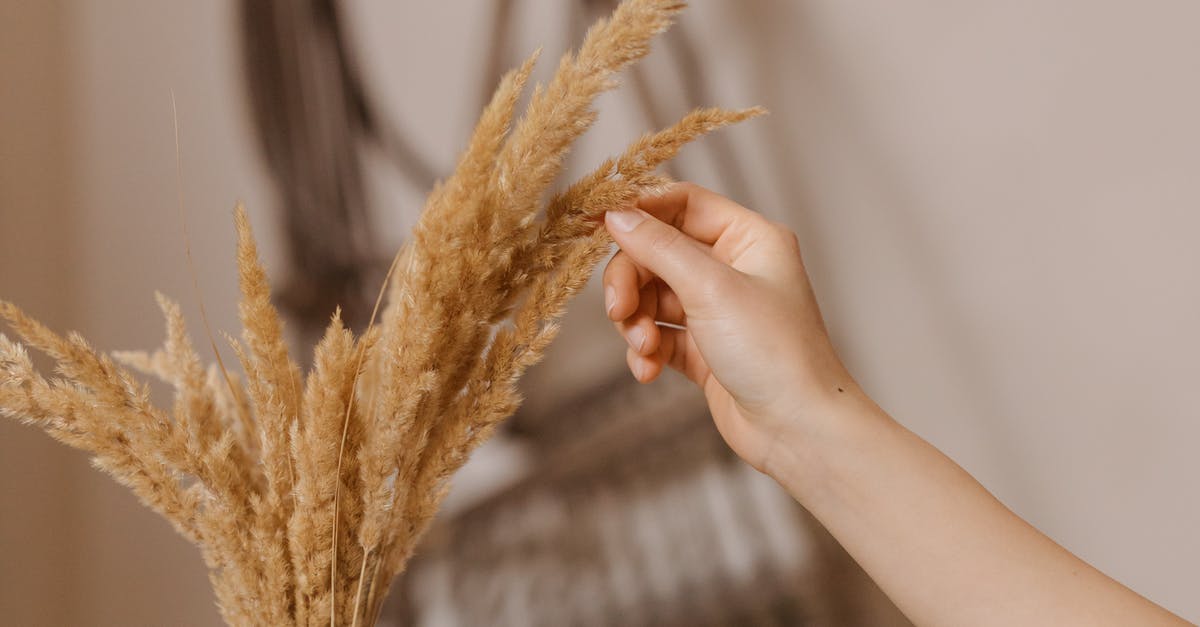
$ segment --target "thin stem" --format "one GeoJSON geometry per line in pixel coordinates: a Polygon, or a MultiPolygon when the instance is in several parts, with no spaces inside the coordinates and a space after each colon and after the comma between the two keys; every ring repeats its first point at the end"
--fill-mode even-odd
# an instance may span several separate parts
{"type": "Polygon", "coordinates": [[[359,623],[360,611],[360,604],[362,600],[363,587],[366,570],[367,561],[371,554],[370,550],[364,547],[364,550],[360,572],[354,607],[352,617],[353,615],[352,627],[357,627],[359,623]]]}
{"type": "MultiPolygon", "coordinates": [[[[358,384],[366,351],[367,345],[364,340],[359,349],[353,382],[351,387],[341,437],[335,481],[334,503],[331,540],[330,627],[336,627],[336,608],[338,527],[339,518],[338,514],[341,494],[341,478],[348,431],[358,384]]],[[[374,324],[385,292],[403,251],[395,255],[383,280],[374,305],[370,319],[362,337],[365,340],[374,324]]]]}

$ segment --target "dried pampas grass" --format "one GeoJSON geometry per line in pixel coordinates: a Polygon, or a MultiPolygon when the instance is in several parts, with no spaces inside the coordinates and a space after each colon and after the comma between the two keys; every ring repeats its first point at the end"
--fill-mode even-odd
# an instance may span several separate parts
{"type": "Polygon", "coordinates": [[[59,336],[9,303],[0,303],[0,314],[25,345],[0,335],[0,413],[41,428],[70,446],[91,452],[95,466],[111,474],[203,551],[224,620],[233,625],[373,624],[390,581],[403,567],[436,512],[451,476],[520,402],[516,381],[552,341],[568,300],[580,291],[611,245],[600,218],[667,184],[652,171],[691,139],[762,112],[698,109],[667,130],[645,136],[543,205],[543,195],[561,171],[564,153],[596,118],[592,100],[614,85],[614,73],[646,54],[651,38],[666,28],[683,3],[666,0],[628,0],[589,31],[579,53],[564,56],[551,82],[535,89],[524,115],[510,131],[515,108],[537,55],[504,77],[482,116],[454,174],[433,190],[409,244],[397,255],[387,282],[387,304],[360,338],[351,334],[335,311],[306,376],[288,354],[283,329],[245,212],[235,210],[243,335],[231,340],[245,376],[203,364],[188,337],[178,304],[158,296],[167,323],[166,342],[156,353],[100,354],[77,335],[59,336]],[[169,411],[150,405],[147,389],[130,371],[157,377],[173,387],[176,401],[169,411]],[[57,362],[57,378],[47,379],[34,370],[24,345],[43,351],[57,362]]]}

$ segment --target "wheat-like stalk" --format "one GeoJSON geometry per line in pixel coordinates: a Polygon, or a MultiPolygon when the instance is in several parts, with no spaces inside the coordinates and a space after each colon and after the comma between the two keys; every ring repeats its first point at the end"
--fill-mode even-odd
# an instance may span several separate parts
{"type": "Polygon", "coordinates": [[[684,5],[676,0],[628,0],[589,31],[578,53],[564,55],[551,82],[536,88],[522,118],[513,125],[517,102],[538,55],[504,77],[452,175],[432,191],[410,242],[399,252],[388,276],[386,305],[360,338],[344,327],[337,312],[315,349],[312,369],[305,376],[288,353],[281,320],[244,209],[235,209],[242,337],[231,341],[245,375],[241,378],[202,362],[189,339],[179,306],[159,295],[168,330],[163,347],[152,354],[133,352],[102,355],[75,334],[62,337],[2,300],[0,314],[25,345],[0,335],[0,413],[42,428],[58,440],[91,453],[94,465],[112,475],[202,550],[223,618],[231,625],[352,625],[373,624],[390,580],[403,569],[446,492],[448,480],[470,454],[521,403],[516,381],[554,338],[566,304],[583,286],[611,244],[600,218],[667,184],[653,169],[701,134],[762,112],[697,109],[670,128],[643,137],[544,204],[543,197],[561,171],[564,154],[597,117],[591,103],[613,85],[616,72],[647,53],[650,41],[684,5]],[[155,408],[131,370],[159,378],[174,387],[175,403],[169,412],[155,408]],[[58,378],[48,380],[33,369],[25,344],[55,359],[58,378]]]}

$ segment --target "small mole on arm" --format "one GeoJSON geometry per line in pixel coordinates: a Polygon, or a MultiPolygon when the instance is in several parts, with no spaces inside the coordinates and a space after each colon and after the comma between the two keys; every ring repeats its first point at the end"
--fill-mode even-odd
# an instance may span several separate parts
{"type": "Polygon", "coordinates": [[[842,387],[838,387],[837,390],[839,392],[844,392],[844,389],[842,387]]]}

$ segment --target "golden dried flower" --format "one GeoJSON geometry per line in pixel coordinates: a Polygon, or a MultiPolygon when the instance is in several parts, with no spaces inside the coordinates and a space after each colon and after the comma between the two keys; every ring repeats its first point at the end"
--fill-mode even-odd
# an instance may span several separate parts
{"type": "Polygon", "coordinates": [[[117,362],[172,385],[176,400],[170,413],[150,405],[144,383],[76,335],[61,337],[2,300],[0,314],[24,343],[54,358],[60,378],[49,381],[35,371],[23,346],[0,334],[0,413],[39,427],[68,445],[90,452],[97,467],[109,473],[202,550],[224,620],[233,625],[372,625],[390,580],[402,570],[446,493],[447,482],[468,456],[520,402],[516,381],[554,338],[567,303],[582,287],[612,244],[599,218],[668,183],[652,171],[699,135],[763,112],[699,109],[664,131],[646,135],[542,206],[543,196],[562,169],[563,155],[596,118],[593,100],[614,85],[614,74],[646,54],[652,37],[666,28],[683,3],[672,0],[628,0],[589,31],[578,53],[564,55],[550,84],[536,89],[523,116],[513,127],[514,109],[538,55],[504,77],[452,175],[432,191],[409,244],[398,253],[387,286],[387,305],[361,338],[355,338],[335,312],[306,376],[288,354],[283,329],[245,212],[239,205],[235,212],[242,340],[231,340],[244,372],[244,383],[220,367],[204,367],[190,341],[178,305],[159,295],[168,337],[157,353],[115,353],[117,362]]]}

